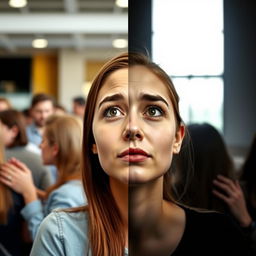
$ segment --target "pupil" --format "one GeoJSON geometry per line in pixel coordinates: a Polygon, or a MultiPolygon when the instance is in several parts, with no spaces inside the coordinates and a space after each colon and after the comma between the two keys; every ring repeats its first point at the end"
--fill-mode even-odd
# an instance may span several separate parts
{"type": "Polygon", "coordinates": [[[112,109],[110,113],[112,115],[116,115],[117,114],[117,110],[116,109],[112,109]]]}
{"type": "Polygon", "coordinates": [[[156,111],[155,109],[151,108],[149,111],[151,115],[155,115],[156,111]]]}

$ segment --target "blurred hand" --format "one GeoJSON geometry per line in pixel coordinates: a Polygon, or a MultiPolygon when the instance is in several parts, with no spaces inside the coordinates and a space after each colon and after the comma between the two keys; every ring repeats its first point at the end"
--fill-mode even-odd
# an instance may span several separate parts
{"type": "Polygon", "coordinates": [[[213,183],[216,187],[220,188],[223,192],[223,193],[214,189],[213,191],[212,191],[214,195],[226,202],[229,207],[231,212],[238,221],[242,227],[247,227],[251,224],[252,220],[250,215],[249,214],[246,206],[246,202],[244,196],[244,194],[238,181],[236,180],[234,181],[228,178],[221,175],[218,175],[216,179],[214,179],[213,183]]]}
{"type": "Polygon", "coordinates": [[[34,185],[32,176],[30,171],[25,164],[21,162],[16,159],[12,158],[7,162],[3,164],[0,165],[0,182],[1,182],[9,187],[18,193],[22,194],[24,198],[26,203],[37,199],[36,193],[36,189],[34,185]]]}

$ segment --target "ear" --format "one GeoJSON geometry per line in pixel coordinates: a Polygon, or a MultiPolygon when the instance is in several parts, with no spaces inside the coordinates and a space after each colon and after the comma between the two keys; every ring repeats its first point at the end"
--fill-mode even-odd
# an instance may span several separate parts
{"type": "Polygon", "coordinates": [[[93,154],[98,154],[98,150],[96,144],[93,144],[92,146],[92,150],[93,154]]]}
{"type": "Polygon", "coordinates": [[[174,154],[178,154],[180,151],[182,143],[185,133],[185,128],[184,124],[181,124],[178,129],[175,136],[175,140],[173,146],[173,152],[174,154]]]}
{"type": "Polygon", "coordinates": [[[11,130],[13,137],[14,138],[18,135],[19,131],[18,127],[15,125],[11,128],[11,130]]]}
{"type": "Polygon", "coordinates": [[[53,147],[53,155],[56,156],[58,154],[59,150],[59,146],[55,143],[52,147],[53,147]]]}

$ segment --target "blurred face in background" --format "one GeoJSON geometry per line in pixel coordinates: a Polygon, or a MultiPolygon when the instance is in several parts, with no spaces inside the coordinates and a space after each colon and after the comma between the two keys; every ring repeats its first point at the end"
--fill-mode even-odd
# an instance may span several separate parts
{"type": "Polygon", "coordinates": [[[56,144],[51,144],[48,139],[44,131],[42,138],[42,141],[40,145],[41,152],[42,156],[42,160],[44,165],[54,165],[55,163],[56,156],[58,152],[58,148],[56,144]]]}
{"type": "Polygon", "coordinates": [[[78,116],[82,118],[83,118],[85,110],[85,105],[81,105],[75,102],[73,102],[73,113],[78,116]]]}
{"type": "Polygon", "coordinates": [[[4,101],[0,101],[0,111],[8,110],[10,108],[8,104],[6,104],[8,103],[4,101]]]}
{"type": "Polygon", "coordinates": [[[8,147],[12,145],[18,133],[18,129],[17,126],[12,126],[14,127],[10,128],[6,125],[4,124],[0,121],[0,131],[1,129],[0,139],[2,140],[5,147],[8,147]]]}
{"type": "Polygon", "coordinates": [[[33,107],[31,111],[31,115],[34,121],[36,126],[41,128],[42,127],[44,126],[45,122],[45,121],[49,116],[53,114],[54,110],[54,107],[52,102],[47,100],[38,103],[33,107]]]}

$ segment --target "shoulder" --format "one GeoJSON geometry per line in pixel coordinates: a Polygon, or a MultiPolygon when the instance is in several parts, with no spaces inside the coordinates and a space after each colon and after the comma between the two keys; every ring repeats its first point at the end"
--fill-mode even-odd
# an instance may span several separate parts
{"type": "Polygon", "coordinates": [[[64,208],[75,207],[83,205],[85,205],[87,200],[83,189],[82,182],[78,180],[74,180],[76,181],[71,181],[64,184],[51,192],[47,201],[49,203],[47,203],[49,207],[60,208],[64,208]]]}
{"type": "Polygon", "coordinates": [[[62,193],[60,194],[66,193],[68,192],[69,194],[76,193],[79,191],[79,192],[83,190],[82,183],[80,180],[74,180],[67,182],[62,185],[52,192],[53,193],[62,193]]]}
{"type": "Polygon", "coordinates": [[[64,255],[65,251],[66,255],[85,255],[84,252],[88,252],[89,248],[88,237],[88,218],[86,212],[74,212],[54,211],[46,217],[41,224],[38,233],[36,237],[31,255],[37,255],[42,252],[49,250],[53,251],[56,255],[64,255]]]}

